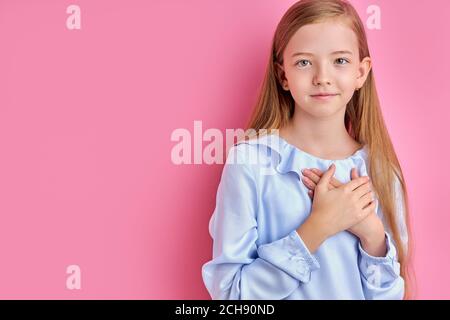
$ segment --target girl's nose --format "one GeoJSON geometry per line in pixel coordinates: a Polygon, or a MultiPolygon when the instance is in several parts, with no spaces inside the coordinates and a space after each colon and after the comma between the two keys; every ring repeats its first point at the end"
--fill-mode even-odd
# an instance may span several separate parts
{"type": "Polygon", "coordinates": [[[331,80],[327,70],[325,66],[321,66],[317,67],[315,75],[313,80],[315,85],[321,85],[330,84],[331,80]]]}
{"type": "Polygon", "coordinates": [[[318,86],[321,85],[330,85],[331,83],[331,82],[328,76],[322,75],[318,76],[317,75],[314,79],[314,84],[318,86]]]}

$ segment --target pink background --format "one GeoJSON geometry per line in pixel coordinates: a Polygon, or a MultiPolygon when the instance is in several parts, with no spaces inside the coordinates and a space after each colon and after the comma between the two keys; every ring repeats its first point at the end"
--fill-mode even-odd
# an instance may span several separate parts
{"type": "MultiPolygon", "coordinates": [[[[232,0],[122,1],[0,0],[0,255],[0,298],[75,299],[209,299],[201,277],[201,267],[211,256],[212,243],[208,233],[208,221],[213,211],[222,165],[176,165],[171,162],[172,132],[178,128],[186,128],[193,134],[194,120],[202,120],[204,129],[243,128],[256,98],[268,56],[270,42],[277,23],[294,0],[232,0]],[[66,268],[73,263],[81,267],[81,290],[66,289],[66,268]],[[66,9],[71,3],[81,6],[81,30],[68,30],[66,9]]],[[[367,30],[384,115],[408,182],[416,245],[415,258],[419,298],[450,298],[450,205],[448,201],[450,172],[446,167],[450,160],[448,145],[450,113],[450,92],[448,87],[450,70],[450,2],[445,0],[423,1],[398,0],[352,1],[365,22],[367,5],[376,4],[381,8],[381,30],[367,30]]]]}

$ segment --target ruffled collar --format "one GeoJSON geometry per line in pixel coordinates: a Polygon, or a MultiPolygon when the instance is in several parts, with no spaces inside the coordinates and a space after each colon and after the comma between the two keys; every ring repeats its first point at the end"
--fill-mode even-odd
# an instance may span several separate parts
{"type": "Polygon", "coordinates": [[[325,159],[317,157],[302,150],[289,143],[277,134],[269,134],[237,143],[244,143],[263,146],[267,148],[274,163],[274,167],[279,173],[284,174],[291,172],[296,172],[299,178],[302,177],[301,170],[307,166],[317,168],[322,171],[326,171],[332,163],[335,163],[337,167],[342,164],[355,165],[363,165],[365,168],[365,160],[367,159],[368,149],[367,143],[350,156],[344,159],[325,159]]]}

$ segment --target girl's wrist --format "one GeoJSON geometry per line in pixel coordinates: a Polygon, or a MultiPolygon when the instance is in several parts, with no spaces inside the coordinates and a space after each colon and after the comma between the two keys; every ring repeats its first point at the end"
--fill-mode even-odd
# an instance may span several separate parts
{"type": "Polygon", "coordinates": [[[361,244],[364,250],[369,254],[373,256],[382,257],[386,255],[387,248],[386,245],[386,240],[384,227],[381,222],[372,232],[364,234],[360,238],[361,244]]]}
{"type": "Polygon", "coordinates": [[[311,253],[315,252],[318,248],[329,236],[327,229],[316,219],[315,220],[313,215],[309,215],[311,216],[296,230],[299,235],[311,253]]]}

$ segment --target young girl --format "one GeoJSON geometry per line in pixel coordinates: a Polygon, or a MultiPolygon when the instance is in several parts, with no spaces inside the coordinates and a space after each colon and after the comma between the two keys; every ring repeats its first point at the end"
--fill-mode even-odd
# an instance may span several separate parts
{"type": "Polygon", "coordinates": [[[276,29],[266,74],[259,99],[248,127],[254,130],[267,132],[240,141],[230,148],[218,189],[216,207],[208,227],[213,240],[213,259],[202,267],[202,277],[212,299],[401,299],[409,297],[408,257],[410,250],[407,196],[403,174],[381,114],[364,26],[354,8],[346,0],[302,0],[293,5],[282,18],[276,29]]]}

